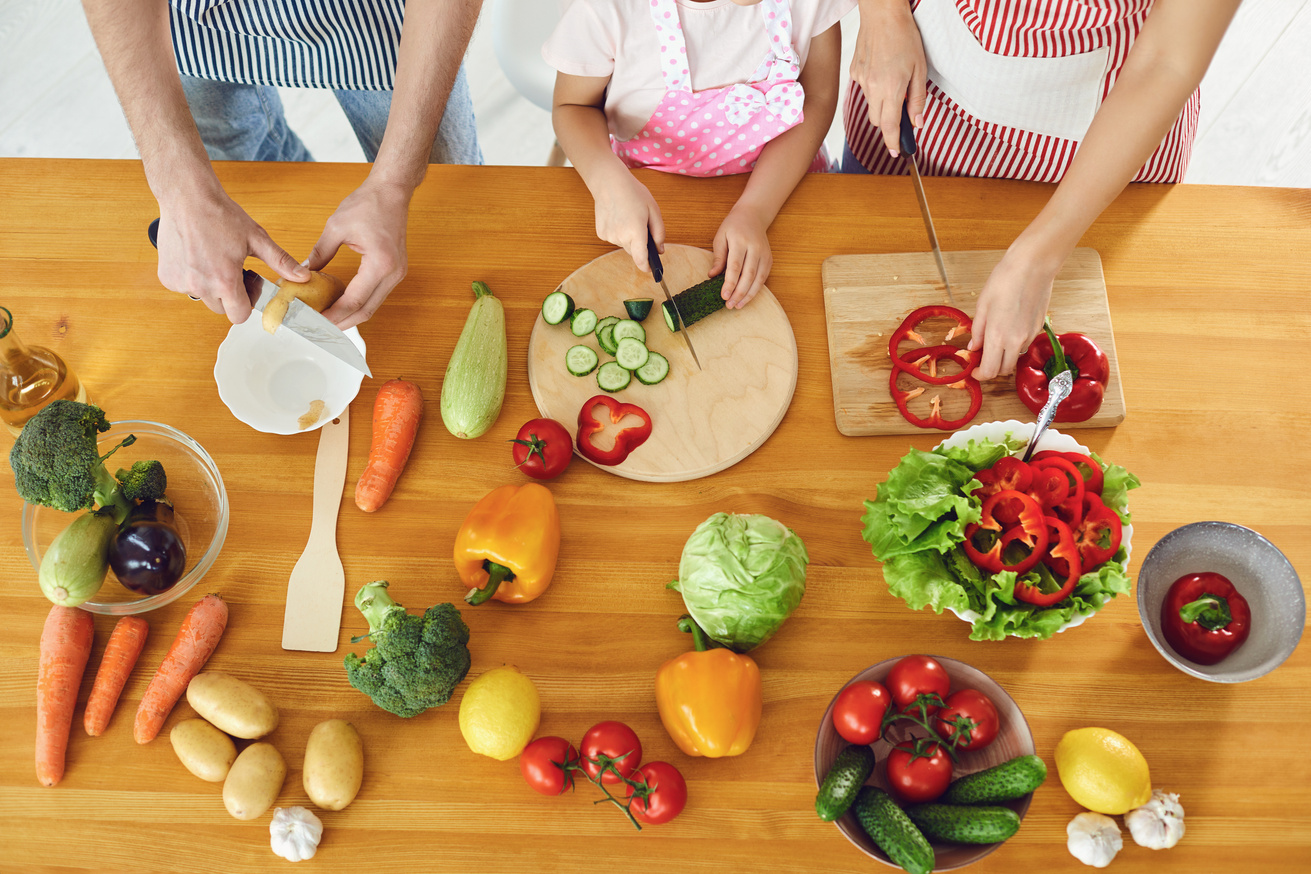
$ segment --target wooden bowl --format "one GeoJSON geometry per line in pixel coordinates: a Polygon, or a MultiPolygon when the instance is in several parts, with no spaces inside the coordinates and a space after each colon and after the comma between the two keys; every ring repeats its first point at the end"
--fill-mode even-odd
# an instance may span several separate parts
{"type": "MultiPolygon", "coordinates": [[[[999,714],[999,731],[995,740],[985,748],[961,753],[953,772],[953,780],[995,766],[1018,756],[1036,753],[1033,737],[1020,709],[1002,687],[982,672],[960,661],[940,656],[931,656],[943,666],[951,680],[951,693],[971,687],[986,695],[993,703],[999,714]]],[[[815,781],[818,788],[837,756],[849,743],[838,734],[833,724],[833,709],[838,697],[836,693],[825,712],[817,733],[814,754],[815,781]]],[[[950,871],[970,865],[996,850],[1002,844],[966,845],[930,841],[935,853],[935,871],[950,871]]],[[[834,823],[846,838],[868,856],[891,867],[898,868],[864,831],[853,813],[848,811],[834,823]]],[[[884,776],[884,761],[893,744],[880,740],[872,745],[876,755],[876,766],[866,783],[890,791],[884,776]]],[[[901,657],[885,660],[859,673],[847,682],[872,681],[882,683],[893,666],[901,657]]],[[[1023,820],[1032,798],[1032,793],[1003,805],[1014,810],[1023,820]]]]}

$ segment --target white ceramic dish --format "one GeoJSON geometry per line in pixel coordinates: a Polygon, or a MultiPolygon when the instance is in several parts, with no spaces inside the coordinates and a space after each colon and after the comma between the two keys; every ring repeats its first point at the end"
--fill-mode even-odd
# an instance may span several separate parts
{"type": "MultiPolygon", "coordinates": [[[[218,350],[214,375],[220,397],[235,417],[258,431],[277,434],[292,434],[315,429],[337,417],[358,394],[363,378],[361,372],[283,327],[272,335],[263,330],[259,314],[255,313],[242,324],[233,326],[218,350]],[[323,406],[314,414],[316,400],[323,406]]],[[[357,328],[349,328],[344,334],[364,353],[366,348],[357,328]]]]}

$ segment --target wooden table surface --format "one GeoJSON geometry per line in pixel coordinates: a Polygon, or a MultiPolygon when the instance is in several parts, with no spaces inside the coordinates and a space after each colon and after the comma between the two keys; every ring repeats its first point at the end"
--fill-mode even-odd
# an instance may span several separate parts
{"type": "MultiPolygon", "coordinates": [[[[910,446],[929,449],[941,436],[845,438],[835,430],[819,267],[829,254],[922,250],[925,235],[906,179],[819,177],[805,179],[771,229],[775,264],[769,283],[790,314],[799,347],[800,376],[792,406],[769,441],[740,464],[708,478],[674,485],[625,481],[578,461],[550,487],[560,508],[564,539],[554,584],[537,602],[463,609],[472,631],[473,677],[495,665],[515,664],[535,681],[544,704],[540,732],[577,739],[595,722],[618,718],[637,729],[649,760],[672,760],[688,777],[690,806],[675,822],[636,833],[618,812],[593,805],[593,786],[559,800],[534,795],[510,763],[471,754],[457,731],[458,700],[406,721],[380,710],[347,683],[340,661],[366,623],[348,607],[337,654],[285,653],[279,646],[286,580],[308,534],[316,434],[265,436],[236,421],[219,400],[210,370],[227,321],[160,287],[144,228],[158,212],[137,162],[0,160],[0,303],[12,309],[21,338],[59,350],[112,418],[166,421],[195,437],[219,463],[232,503],[224,552],[201,584],[180,601],[148,615],[153,632],[105,736],[86,737],[78,708],[63,783],[46,790],[34,778],[35,671],[46,602],[21,546],[17,494],[0,487],[0,590],[8,630],[0,642],[0,871],[286,871],[268,847],[268,816],[240,823],[225,813],[218,785],[200,782],[181,767],[164,736],[138,747],[130,729],[135,706],[189,605],[209,590],[231,603],[230,626],[210,664],[258,686],[282,708],[283,723],[271,737],[290,767],[278,805],[307,804],[299,772],[309,728],[330,716],[352,720],[366,740],[366,782],[353,806],[321,815],[327,829],[313,870],[520,871],[634,868],[663,871],[882,871],[813,813],[812,750],[817,724],[830,698],[851,675],[887,657],[923,651],[961,659],[996,678],[1022,707],[1046,762],[1065,730],[1099,724],[1126,734],[1144,751],[1156,786],[1181,794],[1188,834],[1176,849],[1154,853],[1128,843],[1111,871],[1304,871],[1311,867],[1311,782],[1303,728],[1311,716],[1311,661],[1305,644],[1271,675],[1236,687],[1202,682],[1169,666],[1145,637],[1133,596],[1118,598],[1084,626],[1046,641],[971,642],[954,616],[911,611],[888,593],[861,531],[862,504],[910,446]],[[803,604],[756,657],[764,675],[765,715],[749,753],[715,761],[682,756],[661,727],[652,695],[655,669],[689,645],[675,629],[682,598],[666,588],[691,529],[715,511],[766,513],[797,530],[812,557],[803,604]]],[[[1103,257],[1129,415],[1119,428],[1077,432],[1078,439],[1135,473],[1133,575],[1154,542],[1177,526],[1207,518],[1242,523],[1268,536],[1311,581],[1311,422],[1305,380],[1311,369],[1311,194],[1300,190],[1136,185],[1119,198],[1083,239],[1103,257]]],[[[511,467],[506,440],[534,414],[525,371],[526,344],[542,297],[578,266],[601,254],[588,192],[571,169],[432,167],[411,208],[408,276],[364,330],[373,372],[353,406],[351,456],[338,533],[350,599],[361,584],[385,577],[399,601],[414,609],[464,594],[450,560],[456,530],[475,500],[496,486],[527,481],[511,467]],[[436,408],[444,369],[470,305],[472,279],[485,280],[506,303],[511,371],[502,417],[482,439],[461,442],[442,428],[436,408]],[[381,381],[397,375],[419,382],[430,405],[408,467],[391,502],[375,516],[358,512],[349,496],[365,461],[372,399],[381,381]]],[[[227,190],[297,258],[306,255],[335,204],[365,176],[365,165],[219,165],[227,190]]],[[[1042,205],[1047,185],[936,178],[927,182],[940,238],[947,249],[1004,248],[1042,205]]],[[[1018,834],[973,870],[1082,870],[1065,849],[1065,825],[1078,810],[1051,770],[1018,834]]],[[[707,247],[744,180],[695,181],[643,174],[663,209],[671,241],[707,247]]],[[[113,620],[96,617],[96,648],[82,690],[83,702],[113,620]]],[[[359,257],[344,249],[333,268],[350,277],[359,257]]],[[[191,713],[183,702],[165,728],[191,713]]]]}

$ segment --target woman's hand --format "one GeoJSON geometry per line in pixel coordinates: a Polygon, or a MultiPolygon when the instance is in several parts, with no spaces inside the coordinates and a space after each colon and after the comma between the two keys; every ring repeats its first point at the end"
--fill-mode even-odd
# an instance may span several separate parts
{"type": "Polygon", "coordinates": [[[985,380],[1014,372],[1017,361],[1041,329],[1051,294],[1053,282],[1063,260],[1027,249],[1023,240],[1016,240],[990,275],[978,299],[969,349],[974,350],[982,349],[981,362],[973,373],[978,379],[985,380]]]}
{"type": "Polygon", "coordinates": [[[638,269],[649,273],[647,246],[648,227],[658,249],[663,254],[665,234],[662,217],[658,206],[647,188],[642,184],[622,165],[616,165],[592,189],[595,201],[596,232],[599,238],[620,247],[629,253],[638,269]]]}
{"type": "Polygon", "coordinates": [[[870,122],[881,130],[885,145],[893,156],[899,155],[900,120],[903,103],[907,101],[910,118],[917,129],[922,125],[926,98],[927,64],[919,31],[908,3],[903,0],[863,0],[860,4],[860,23],[850,71],[851,79],[862,88],[868,105],[870,122]]]}
{"type": "Polygon", "coordinates": [[[772,253],[767,235],[769,223],[756,210],[739,203],[730,212],[718,229],[713,242],[714,260],[709,275],[714,276],[723,271],[725,277],[721,295],[730,309],[743,307],[757,294],[767,278],[772,267],[772,253]]]}

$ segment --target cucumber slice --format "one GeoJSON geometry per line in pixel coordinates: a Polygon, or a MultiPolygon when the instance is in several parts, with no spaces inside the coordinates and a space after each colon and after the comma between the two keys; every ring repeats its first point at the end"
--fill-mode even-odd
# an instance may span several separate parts
{"type": "Polygon", "coordinates": [[[597,368],[599,360],[597,353],[588,346],[579,344],[571,347],[566,353],[565,360],[568,371],[575,376],[585,376],[597,368]]]}
{"type": "Polygon", "coordinates": [[[649,298],[642,299],[629,299],[624,301],[625,309],[630,319],[639,322],[643,321],[649,314],[654,302],[649,298]]]}
{"type": "Polygon", "coordinates": [[[557,325],[569,318],[575,310],[575,304],[572,298],[566,293],[557,290],[547,295],[542,304],[542,315],[545,322],[550,325],[557,325]]]}
{"type": "Polygon", "coordinates": [[[603,390],[610,393],[617,392],[627,387],[631,381],[631,372],[625,369],[613,360],[601,365],[597,372],[597,384],[603,390]]]}
{"type": "Polygon", "coordinates": [[[596,313],[590,309],[576,309],[570,318],[570,330],[576,336],[582,337],[590,333],[595,329],[598,319],[596,313]]]}
{"type": "Polygon", "coordinates": [[[607,325],[613,325],[620,321],[621,317],[612,315],[599,319],[594,330],[599,334],[607,325]]]}
{"type": "Polygon", "coordinates": [[[604,351],[612,356],[616,354],[617,348],[617,342],[614,337],[615,321],[605,326],[597,329],[597,338],[599,344],[604,351]]]}
{"type": "Polygon", "coordinates": [[[646,333],[643,327],[635,321],[631,320],[621,320],[615,325],[614,336],[616,342],[625,338],[633,338],[645,345],[646,333]]]}
{"type": "Polygon", "coordinates": [[[631,337],[624,337],[618,341],[615,356],[616,362],[627,370],[635,370],[646,364],[649,358],[649,352],[641,342],[631,337]]]}
{"type": "Polygon", "coordinates": [[[649,351],[647,362],[636,370],[634,374],[641,383],[647,385],[654,385],[664,380],[669,372],[669,362],[664,356],[657,352],[649,351]]]}

